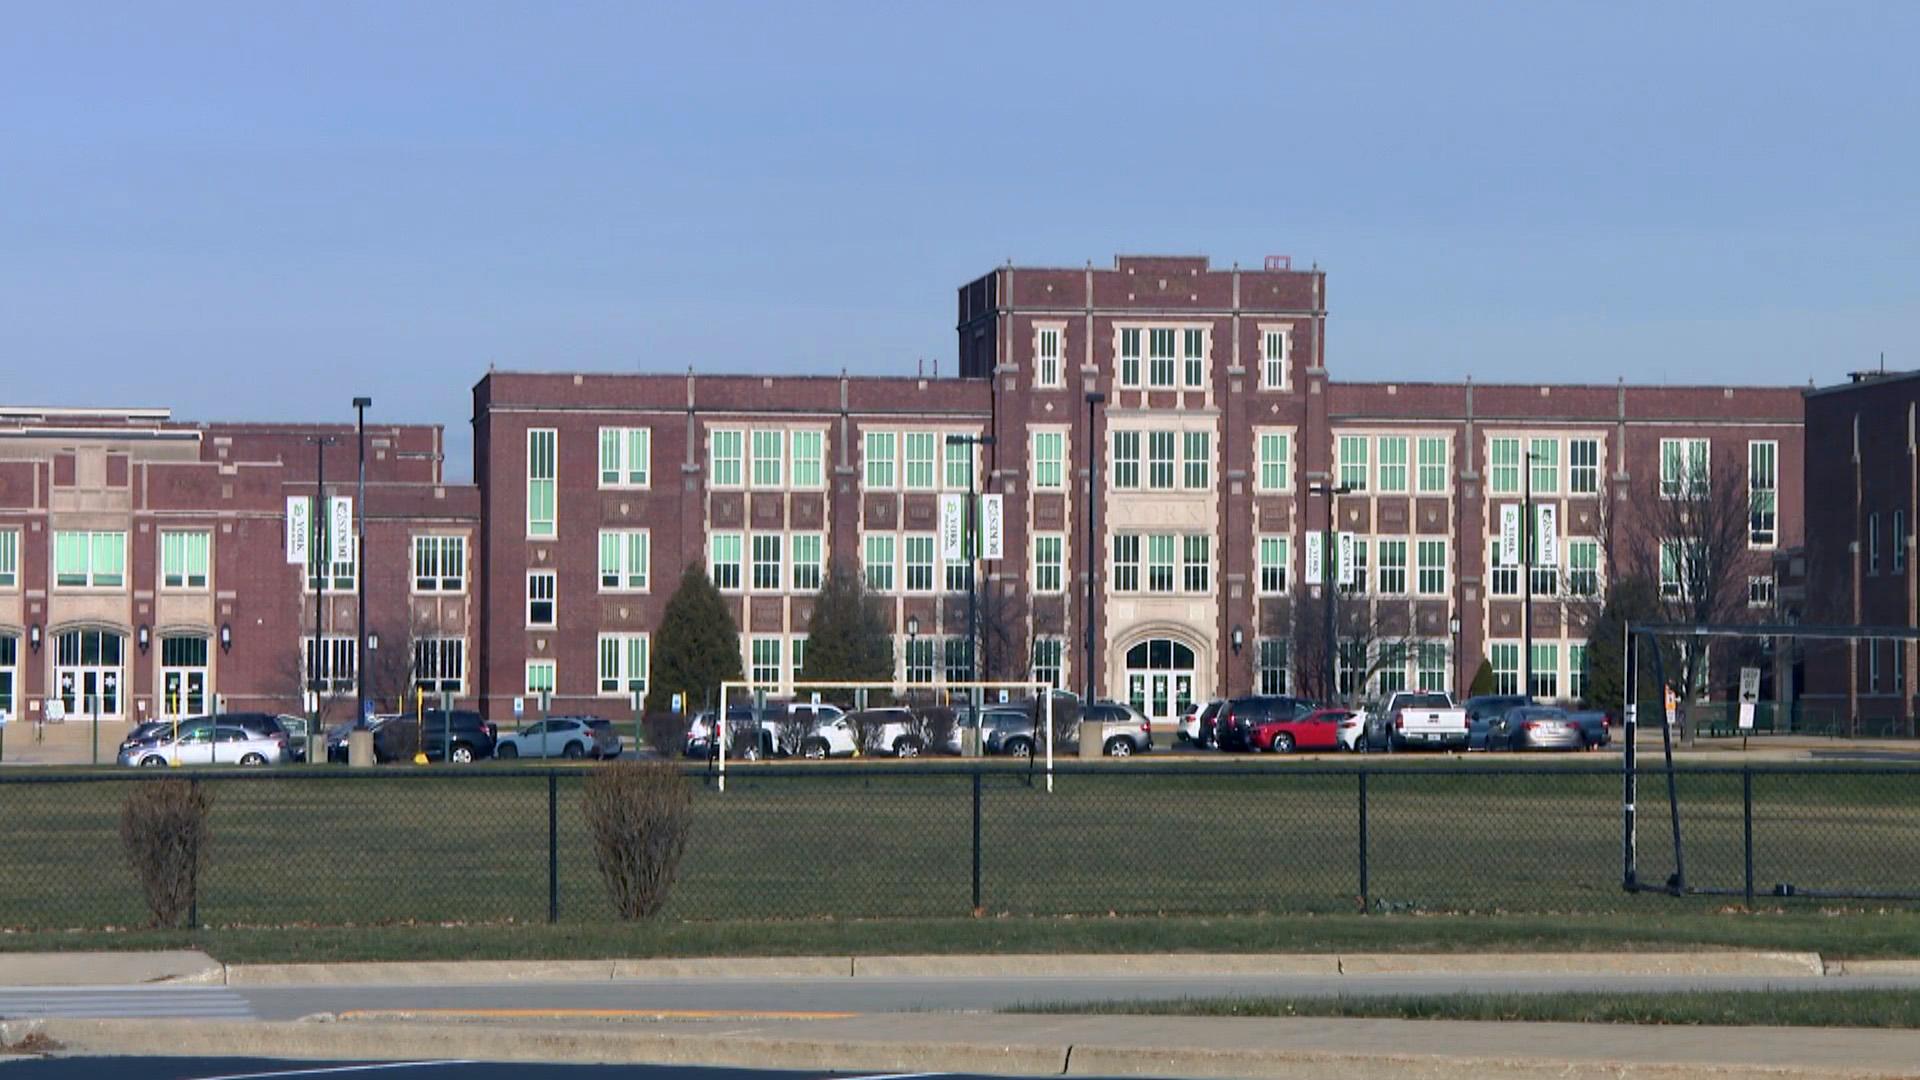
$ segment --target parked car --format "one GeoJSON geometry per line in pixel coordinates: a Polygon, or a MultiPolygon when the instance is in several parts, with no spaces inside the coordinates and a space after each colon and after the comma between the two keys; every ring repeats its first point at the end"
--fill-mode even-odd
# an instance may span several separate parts
{"type": "Polygon", "coordinates": [[[1178,729],[1178,740],[1203,748],[1215,745],[1215,723],[1220,710],[1225,703],[1221,698],[1202,703],[1198,702],[1190,704],[1182,714],[1178,729]]]}
{"type": "Polygon", "coordinates": [[[1368,710],[1362,708],[1348,711],[1346,716],[1338,721],[1339,743],[1343,750],[1354,752],[1361,751],[1368,737],[1370,718],[1368,710]]]}
{"type": "MultiPolygon", "coordinates": [[[[130,729],[120,745],[122,752],[135,746],[164,740],[170,742],[177,734],[183,738],[189,733],[210,729],[217,725],[240,728],[263,739],[283,739],[290,752],[293,737],[278,715],[246,712],[242,713],[223,713],[144,722],[130,729]]],[[[304,730],[304,721],[299,725],[304,730]]]]}
{"type": "Polygon", "coordinates": [[[619,737],[605,720],[600,721],[601,727],[596,729],[591,717],[550,716],[513,732],[499,736],[493,753],[500,758],[537,758],[560,757],[574,759],[586,757],[599,758],[619,755],[620,749],[619,737]]]}
{"type": "Polygon", "coordinates": [[[1488,735],[1488,750],[1580,750],[1586,747],[1585,735],[1579,723],[1573,720],[1565,710],[1552,706],[1529,705],[1508,710],[1490,724],[1488,735]]]}
{"type": "Polygon", "coordinates": [[[1416,746],[1465,749],[1468,744],[1468,724],[1465,710],[1455,706],[1449,694],[1429,691],[1404,691],[1393,694],[1384,708],[1391,750],[1402,750],[1416,746]]]}
{"type": "Polygon", "coordinates": [[[1591,749],[1608,746],[1611,742],[1611,718],[1606,712],[1597,710],[1569,711],[1569,718],[1581,727],[1586,748],[1591,749]]]}
{"type": "Polygon", "coordinates": [[[1150,720],[1130,705],[1114,702],[1097,702],[1081,710],[1081,722],[1070,727],[1066,734],[1066,744],[1071,752],[1077,752],[1081,738],[1081,728],[1087,724],[1095,725],[1104,756],[1125,757],[1150,751],[1153,747],[1150,720]]]}
{"type": "Polygon", "coordinates": [[[587,717],[587,723],[594,729],[595,737],[601,748],[600,758],[604,760],[620,758],[624,751],[624,744],[621,735],[611,720],[597,717],[587,717]]]}
{"type": "Polygon", "coordinates": [[[1339,724],[1353,714],[1350,710],[1335,708],[1320,708],[1299,717],[1286,716],[1258,724],[1251,731],[1252,748],[1256,751],[1287,753],[1297,751],[1323,751],[1339,749],[1340,743],[1339,724]]]}
{"type": "Polygon", "coordinates": [[[1297,720],[1313,712],[1319,706],[1304,699],[1287,696],[1248,696],[1229,700],[1219,711],[1214,733],[1217,747],[1223,751],[1254,750],[1253,733],[1259,725],[1286,720],[1297,720]]]}
{"type": "MultiPolygon", "coordinates": [[[[764,714],[759,714],[750,706],[734,705],[727,708],[729,735],[727,744],[728,758],[755,760],[763,756],[771,756],[775,742],[773,733],[768,730],[770,722],[764,714]]],[[[714,755],[713,731],[715,719],[714,711],[706,710],[697,714],[690,723],[683,748],[684,756],[692,758],[708,758],[714,755]]]]}
{"type": "Polygon", "coordinates": [[[1468,750],[1487,750],[1487,733],[1489,725],[1497,718],[1513,708],[1533,704],[1529,696],[1515,694],[1497,694],[1471,696],[1462,705],[1466,712],[1468,721],[1468,750]]]}
{"type": "Polygon", "coordinates": [[[460,765],[494,757],[498,730],[475,710],[452,710],[426,709],[414,714],[404,714],[388,719],[374,731],[374,748],[376,760],[383,763],[413,760],[416,751],[423,751],[428,761],[449,760],[460,765]]]}
{"type": "Polygon", "coordinates": [[[284,732],[269,736],[235,725],[217,724],[213,725],[196,725],[182,730],[176,739],[170,729],[159,738],[122,749],[118,757],[120,765],[134,767],[162,767],[176,762],[181,765],[230,765],[257,766],[282,763],[288,759],[287,738],[284,732]]]}
{"type": "MultiPolygon", "coordinates": [[[[346,763],[349,759],[350,736],[354,726],[350,721],[331,726],[326,733],[326,747],[327,761],[331,763],[346,763]]],[[[397,714],[379,714],[370,718],[367,727],[377,735],[381,727],[398,719],[397,714]]]]}
{"type": "MultiPolygon", "coordinates": [[[[982,718],[982,746],[984,755],[999,755],[1023,758],[1032,756],[1037,742],[1033,716],[1030,711],[1010,708],[1002,708],[986,712],[982,718]]],[[[1044,732],[1039,737],[1044,738],[1044,732]]]]}
{"type": "Polygon", "coordinates": [[[847,716],[852,735],[862,751],[904,758],[918,757],[926,749],[915,715],[906,707],[885,707],[857,711],[847,716]]]}

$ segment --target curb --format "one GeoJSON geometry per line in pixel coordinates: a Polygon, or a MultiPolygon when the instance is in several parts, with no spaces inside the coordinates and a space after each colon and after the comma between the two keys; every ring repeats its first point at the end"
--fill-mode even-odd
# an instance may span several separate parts
{"type": "Polygon", "coordinates": [[[1695,952],[1687,953],[1647,953],[1411,954],[1354,954],[1340,957],[1341,975],[1439,975],[1462,974],[1531,976],[1576,974],[1634,976],[1735,976],[1820,977],[1828,971],[1818,953],[1773,952],[1695,952]]]}
{"type": "Polygon", "coordinates": [[[164,951],[17,953],[0,953],[0,985],[19,987],[38,987],[117,984],[222,985],[226,980],[226,967],[208,955],[196,950],[172,950],[164,951]]]}

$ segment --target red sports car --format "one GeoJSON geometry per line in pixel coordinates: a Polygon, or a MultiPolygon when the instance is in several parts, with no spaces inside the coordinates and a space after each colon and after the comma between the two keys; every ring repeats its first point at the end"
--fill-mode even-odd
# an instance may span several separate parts
{"type": "Polygon", "coordinates": [[[1339,750],[1339,722],[1353,715],[1350,709],[1322,708],[1297,719],[1272,721],[1256,727],[1250,735],[1254,750],[1288,754],[1296,750],[1315,751],[1339,750]]]}

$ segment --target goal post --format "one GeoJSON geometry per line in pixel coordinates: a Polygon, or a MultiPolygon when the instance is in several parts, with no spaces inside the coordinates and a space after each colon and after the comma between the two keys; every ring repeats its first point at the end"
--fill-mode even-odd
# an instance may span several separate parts
{"type": "MultiPolygon", "coordinates": [[[[1028,761],[1043,760],[1047,791],[1053,791],[1055,726],[1053,713],[1056,688],[1043,681],[975,681],[932,684],[897,681],[794,681],[783,685],[757,683],[746,680],[730,680],[721,682],[718,708],[714,715],[710,736],[717,765],[717,787],[725,792],[729,745],[734,736],[729,712],[743,700],[751,702],[755,712],[752,723],[760,729],[769,718],[759,715],[771,699],[783,699],[793,706],[832,704],[850,713],[866,711],[875,697],[903,700],[930,695],[944,707],[959,701],[971,710],[975,753],[984,753],[981,724],[984,713],[1000,705],[1011,707],[1011,702],[991,699],[1017,694],[1027,695],[1021,708],[1037,707],[1036,724],[1028,761]]],[[[869,748],[856,744],[856,752],[867,752],[869,748]]],[[[763,736],[755,731],[756,743],[763,736]]]]}

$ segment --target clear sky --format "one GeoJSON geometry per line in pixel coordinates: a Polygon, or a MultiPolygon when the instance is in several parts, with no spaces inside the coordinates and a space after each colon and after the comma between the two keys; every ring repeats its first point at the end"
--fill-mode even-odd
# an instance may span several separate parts
{"type": "Polygon", "coordinates": [[[455,474],[464,474],[471,385],[490,364],[521,369],[910,373],[921,356],[952,367],[955,287],[1000,263],[1108,265],[1115,252],[1208,253],[1220,266],[1282,252],[1329,269],[1329,363],[1336,378],[1830,383],[1886,354],[1889,367],[1920,367],[1920,4],[1219,4],[439,3],[29,4],[7,4],[0,51],[0,397],[9,403],[165,405],[198,419],[348,418],[353,394],[371,394],[378,418],[448,423],[455,474]]]}

